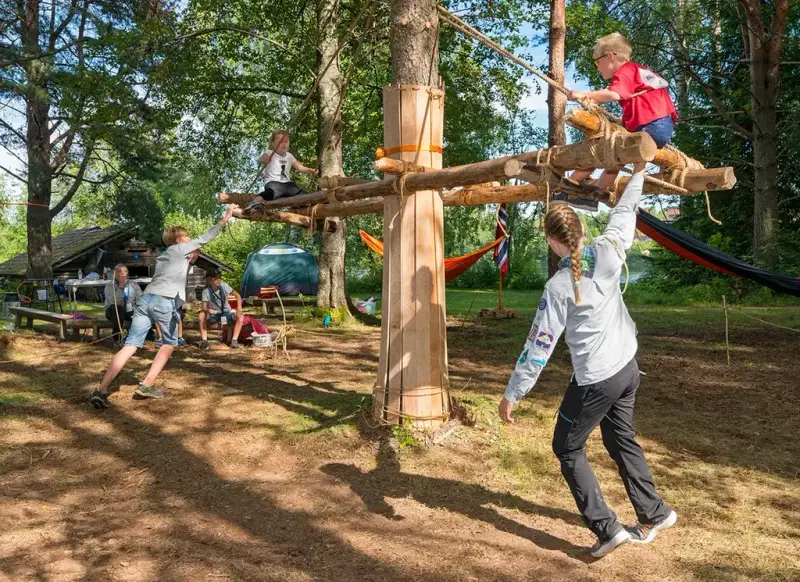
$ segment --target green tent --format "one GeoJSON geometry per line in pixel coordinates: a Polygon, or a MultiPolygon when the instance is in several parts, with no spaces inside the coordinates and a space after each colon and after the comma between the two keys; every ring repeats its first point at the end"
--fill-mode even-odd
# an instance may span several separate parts
{"type": "Polygon", "coordinates": [[[267,246],[249,255],[242,280],[240,293],[243,297],[258,296],[260,288],[270,286],[276,286],[282,296],[303,295],[317,295],[319,274],[316,262],[312,254],[305,249],[289,243],[276,243],[267,246]]]}

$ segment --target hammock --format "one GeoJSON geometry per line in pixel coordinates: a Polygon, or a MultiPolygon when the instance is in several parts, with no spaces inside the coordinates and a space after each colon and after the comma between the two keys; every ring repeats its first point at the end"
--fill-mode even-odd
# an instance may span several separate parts
{"type": "Polygon", "coordinates": [[[664,247],[691,261],[725,274],[737,276],[755,281],[775,291],[800,296],[800,279],[773,273],[749,264],[700,241],[681,231],[665,222],[659,220],[640,208],[637,220],[637,228],[646,235],[664,247]]]}
{"type": "MultiPolygon", "coordinates": [[[[479,260],[483,255],[496,247],[503,241],[505,237],[501,237],[468,254],[459,257],[447,258],[444,259],[445,276],[445,281],[449,282],[463,273],[479,260]]],[[[360,235],[365,245],[378,254],[383,256],[383,242],[360,229],[360,235]]]]}

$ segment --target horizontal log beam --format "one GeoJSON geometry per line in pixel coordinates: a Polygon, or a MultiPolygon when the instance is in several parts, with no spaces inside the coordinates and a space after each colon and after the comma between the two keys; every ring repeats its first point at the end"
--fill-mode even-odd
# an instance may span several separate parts
{"type": "MultiPolygon", "coordinates": [[[[238,208],[233,210],[233,216],[241,219],[259,222],[281,222],[308,229],[312,226],[312,220],[309,216],[293,213],[280,211],[268,212],[251,215],[245,215],[243,208],[238,208]]],[[[332,233],[337,231],[337,224],[335,221],[321,220],[314,220],[314,230],[317,230],[332,233]]]]}
{"type": "MultiPolygon", "coordinates": [[[[602,130],[602,121],[600,117],[581,108],[573,108],[567,114],[564,121],[569,125],[584,132],[588,136],[595,135],[602,130]]],[[[678,168],[682,168],[687,167],[692,170],[699,170],[704,168],[703,164],[694,159],[682,156],[674,151],[669,149],[658,149],[651,161],[664,169],[673,167],[678,168]]],[[[612,123],[612,131],[618,131],[624,134],[630,133],[621,126],[612,123]]]]}
{"type": "Polygon", "coordinates": [[[433,168],[402,160],[398,160],[390,158],[382,158],[377,160],[373,164],[373,169],[379,172],[392,174],[415,173],[433,171],[433,168]]]}
{"type": "Polygon", "coordinates": [[[460,166],[405,175],[401,178],[392,178],[348,186],[331,191],[326,190],[265,202],[264,209],[304,206],[327,201],[343,201],[398,194],[403,179],[402,190],[407,194],[422,190],[437,190],[510,179],[519,176],[526,166],[547,161],[554,167],[588,169],[599,167],[614,167],[625,164],[651,160],[656,148],[651,137],[643,133],[626,135],[616,135],[611,141],[598,138],[566,146],[562,146],[460,166]]]}
{"type": "MultiPolygon", "coordinates": [[[[731,190],[737,183],[733,167],[722,167],[686,171],[681,183],[680,172],[660,173],[651,175],[655,178],[685,188],[690,195],[706,191],[731,190]]],[[[643,190],[643,194],[676,194],[675,192],[646,181],[643,190]]],[[[629,182],[630,176],[620,176],[617,190],[620,194],[629,182]]]]}
{"type": "MultiPolygon", "coordinates": [[[[461,189],[444,191],[441,195],[444,206],[471,206],[495,203],[506,203],[540,201],[546,201],[548,190],[546,185],[540,184],[532,185],[508,186],[491,185],[470,187],[461,189]]],[[[335,217],[344,218],[358,215],[379,213],[383,212],[384,198],[370,199],[316,205],[315,216],[320,217],[335,217]]],[[[576,195],[584,198],[595,199],[610,204],[610,195],[604,192],[596,191],[589,193],[577,190],[576,195]]],[[[312,206],[295,210],[299,214],[310,215],[312,211],[312,206]]],[[[550,192],[551,196],[556,192],[551,187],[550,192]]]]}
{"type": "Polygon", "coordinates": [[[341,187],[372,182],[373,180],[359,178],[355,177],[339,176],[324,176],[319,178],[318,182],[318,186],[321,190],[341,187]]]}

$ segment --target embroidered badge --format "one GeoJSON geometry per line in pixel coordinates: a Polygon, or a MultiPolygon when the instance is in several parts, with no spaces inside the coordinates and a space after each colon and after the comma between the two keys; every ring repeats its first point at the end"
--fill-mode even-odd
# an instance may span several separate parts
{"type": "Polygon", "coordinates": [[[552,346],[554,340],[553,335],[543,331],[540,331],[537,336],[535,341],[535,345],[544,349],[549,351],[552,346]]]}
{"type": "Polygon", "coordinates": [[[526,349],[522,354],[518,360],[517,365],[523,365],[526,361],[528,357],[528,350],[526,349]]]}
{"type": "Polygon", "coordinates": [[[545,310],[547,306],[547,301],[545,297],[542,297],[539,303],[538,309],[541,311],[545,310]]]}
{"type": "Polygon", "coordinates": [[[542,358],[534,358],[530,361],[534,364],[536,364],[543,367],[546,365],[547,360],[542,358]]]}

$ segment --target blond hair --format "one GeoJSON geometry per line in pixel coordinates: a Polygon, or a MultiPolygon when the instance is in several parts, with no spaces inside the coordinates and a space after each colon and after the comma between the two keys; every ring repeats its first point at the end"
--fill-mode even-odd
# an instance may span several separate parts
{"type": "Polygon", "coordinates": [[[280,129],[273,132],[270,138],[269,143],[269,149],[274,150],[284,139],[289,137],[289,132],[286,130],[280,129]]]}
{"type": "Polygon", "coordinates": [[[615,32],[602,37],[597,40],[593,50],[593,58],[596,60],[603,56],[605,53],[610,52],[614,54],[618,61],[629,61],[632,53],[632,47],[627,39],[624,35],[615,32]]]}
{"type": "Polygon", "coordinates": [[[120,263],[116,265],[115,265],[113,269],[114,272],[116,273],[120,271],[120,270],[124,268],[124,269],[128,270],[127,266],[124,264],[120,263]]]}
{"type": "Polygon", "coordinates": [[[169,246],[173,245],[177,243],[177,239],[182,236],[188,236],[189,232],[185,227],[181,226],[170,226],[165,228],[163,232],[162,239],[165,245],[169,246]]]}
{"type": "Polygon", "coordinates": [[[581,297],[579,284],[582,277],[582,250],[583,228],[579,218],[575,211],[566,204],[558,204],[551,207],[545,217],[544,224],[544,229],[547,236],[567,246],[570,250],[570,262],[576,303],[581,303],[581,297]]]}

